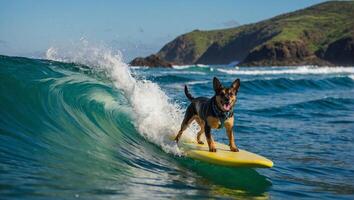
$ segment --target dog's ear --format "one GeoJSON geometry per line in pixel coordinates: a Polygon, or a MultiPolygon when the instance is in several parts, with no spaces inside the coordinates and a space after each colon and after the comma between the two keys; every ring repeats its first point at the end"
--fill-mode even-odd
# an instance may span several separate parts
{"type": "Polygon", "coordinates": [[[213,87],[215,92],[218,93],[223,89],[223,87],[220,81],[215,77],[213,79],[213,87]]]}
{"type": "Polygon", "coordinates": [[[238,90],[240,86],[240,79],[236,79],[231,85],[232,90],[236,93],[238,90]]]}

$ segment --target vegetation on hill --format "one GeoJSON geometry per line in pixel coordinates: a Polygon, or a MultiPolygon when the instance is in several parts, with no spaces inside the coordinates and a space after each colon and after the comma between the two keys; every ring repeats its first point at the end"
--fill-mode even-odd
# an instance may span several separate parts
{"type": "Polygon", "coordinates": [[[257,23],[245,25],[239,27],[219,30],[205,31],[196,30],[182,35],[165,45],[156,55],[161,59],[177,65],[194,64],[198,63],[203,64],[228,64],[235,61],[239,61],[241,65],[266,66],[289,65],[354,65],[354,1],[331,1],[309,7],[304,9],[274,17],[257,23]]]}

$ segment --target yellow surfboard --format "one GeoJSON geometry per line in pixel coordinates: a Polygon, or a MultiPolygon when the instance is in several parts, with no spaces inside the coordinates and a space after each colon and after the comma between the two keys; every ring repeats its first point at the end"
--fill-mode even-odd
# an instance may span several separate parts
{"type": "Polygon", "coordinates": [[[270,168],[274,165],[272,161],[262,156],[249,152],[245,150],[241,150],[241,148],[239,152],[234,152],[230,151],[229,146],[221,143],[215,142],[216,146],[217,152],[209,152],[208,144],[199,144],[195,141],[191,140],[181,140],[178,144],[179,147],[185,155],[185,156],[202,161],[218,165],[233,167],[240,167],[263,168],[270,168]]]}

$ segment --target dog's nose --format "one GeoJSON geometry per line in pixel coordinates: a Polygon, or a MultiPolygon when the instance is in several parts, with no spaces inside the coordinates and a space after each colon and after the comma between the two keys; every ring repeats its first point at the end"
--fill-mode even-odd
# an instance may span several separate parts
{"type": "Polygon", "coordinates": [[[230,103],[230,99],[228,98],[226,98],[225,101],[225,103],[228,103],[226,104],[230,103]]]}

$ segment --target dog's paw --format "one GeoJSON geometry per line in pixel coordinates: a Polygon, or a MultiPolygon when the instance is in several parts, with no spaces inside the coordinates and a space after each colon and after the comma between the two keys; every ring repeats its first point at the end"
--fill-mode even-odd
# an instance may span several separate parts
{"type": "Polygon", "coordinates": [[[230,150],[234,152],[239,152],[239,149],[235,146],[230,146],[230,150]]]}
{"type": "Polygon", "coordinates": [[[211,148],[208,150],[211,152],[216,152],[217,151],[215,147],[211,148]]]}
{"type": "Polygon", "coordinates": [[[204,142],[202,141],[198,141],[197,140],[198,144],[202,144],[203,146],[204,142]]]}

